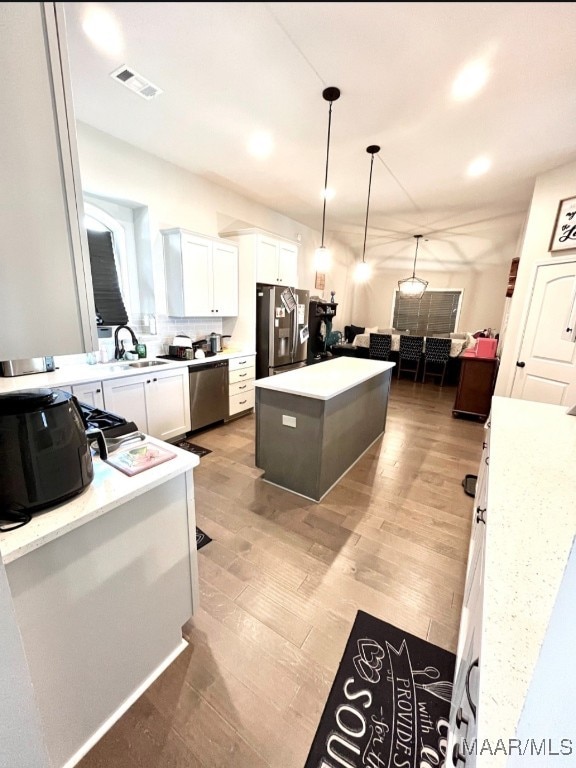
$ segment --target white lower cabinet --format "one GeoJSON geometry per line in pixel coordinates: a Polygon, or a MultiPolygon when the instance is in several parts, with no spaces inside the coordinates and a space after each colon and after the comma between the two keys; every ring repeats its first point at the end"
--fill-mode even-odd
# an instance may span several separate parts
{"type": "Polygon", "coordinates": [[[103,385],[105,408],[136,424],[141,431],[163,440],[169,440],[190,431],[190,413],[188,369],[184,368],[159,372],[157,371],[105,381],[103,385]]]}
{"type": "Polygon", "coordinates": [[[101,381],[97,381],[93,382],[88,382],[74,385],[70,388],[72,393],[79,401],[87,404],[99,409],[104,409],[104,403],[103,386],[101,381]]]}
{"type": "Polygon", "coordinates": [[[254,387],[255,373],[255,355],[247,355],[242,357],[229,359],[229,417],[233,417],[254,407],[255,397],[254,387]]]}
{"type": "Polygon", "coordinates": [[[462,608],[450,718],[447,761],[445,765],[463,768],[473,768],[476,764],[477,710],[479,685],[482,624],[482,606],[484,575],[484,556],[486,535],[490,425],[490,417],[485,424],[485,439],[478,473],[472,518],[472,525],[465,586],[462,608]]]}

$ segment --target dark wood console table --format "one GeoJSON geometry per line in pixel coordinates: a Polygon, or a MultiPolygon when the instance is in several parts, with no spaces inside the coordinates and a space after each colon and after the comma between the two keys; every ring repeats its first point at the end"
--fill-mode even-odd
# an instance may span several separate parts
{"type": "Polygon", "coordinates": [[[461,359],[461,365],[459,381],[453,409],[453,416],[472,416],[485,420],[490,413],[491,401],[495,385],[498,362],[498,358],[482,358],[463,355],[461,359]]]}

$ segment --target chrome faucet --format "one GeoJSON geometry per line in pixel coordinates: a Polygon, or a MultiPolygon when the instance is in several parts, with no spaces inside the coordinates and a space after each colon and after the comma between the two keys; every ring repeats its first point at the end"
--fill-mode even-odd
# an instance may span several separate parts
{"type": "Polygon", "coordinates": [[[125,324],[117,326],[114,334],[115,350],[115,354],[114,356],[116,360],[123,359],[125,354],[125,351],[123,343],[121,349],[118,342],[119,333],[122,329],[126,329],[130,333],[131,337],[134,347],[138,344],[138,340],[133,331],[128,325],[125,324]]]}

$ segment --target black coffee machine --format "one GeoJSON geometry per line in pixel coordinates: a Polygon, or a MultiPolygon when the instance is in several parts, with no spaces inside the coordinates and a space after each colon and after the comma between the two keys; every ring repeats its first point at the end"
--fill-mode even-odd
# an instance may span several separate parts
{"type": "Polygon", "coordinates": [[[317,363],[332,356],[326,346],[326,341],[332,330],[332,320],[336,315],[337,307],[337,303],[320,299],[312,299],[309,303],[309,315],[308,319],[309,333],[307,359],[307,365],[317,363]]]}

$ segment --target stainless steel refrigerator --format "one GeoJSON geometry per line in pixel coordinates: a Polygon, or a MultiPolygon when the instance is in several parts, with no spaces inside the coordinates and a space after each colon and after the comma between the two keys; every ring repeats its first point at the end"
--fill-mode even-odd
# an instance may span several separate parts
{"type": "Polygon", "coordinates": [[[271,285],[258,283],[256,287],[256,377],[261,378],[280,373],[306,365],[308,330],[308,314],[309,292],[292,287],[271,285]]]}

